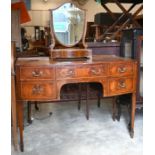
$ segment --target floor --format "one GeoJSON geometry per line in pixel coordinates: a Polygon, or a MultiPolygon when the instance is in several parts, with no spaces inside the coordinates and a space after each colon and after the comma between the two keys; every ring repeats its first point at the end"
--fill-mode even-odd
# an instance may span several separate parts
{"type": "Polygon", "coordinates": [[[127,108],[123,105],[122,116],[120,122],[112,120],[112,99],[103,99],[100,108],[97,107],[97,100],[90,100],[90,119],[86,121],[85,112],[85,101],[82,102],[82,106],[80,112],[77,108],[77,103],[75,100],[74,102],[52,103],[40,104],[39,106],[40,110],[38,111],[33,110],[33,115],[32,113],[34,119],[32,124],[30,125],[27,124],[25,118],[24,137],[25,150],[22,154],[20,151],[14,151],[12,146],[12,155],[143,155],[143,117],[142,110],[137,110],[135,120],[135,135],[133,139],[130,138],[128,131],[127,126],[129,119],[127,108]],[[49,112],[54,112],[50,117],[49,112]]]}

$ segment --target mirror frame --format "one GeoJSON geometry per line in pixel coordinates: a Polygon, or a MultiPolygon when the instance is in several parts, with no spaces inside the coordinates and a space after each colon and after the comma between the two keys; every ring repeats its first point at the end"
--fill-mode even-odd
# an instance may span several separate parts
{"type": "Polygon", "coordinates": [[[82,8],[81,8],[74,3],[72,2],[65,2],[63,3],[57,7],[53,9],[50,9],[50,16],[51,14],[50,19],[51,35],[51,48],[53,49],[68,48],[72,48],[74,47],[79,48],[77,47],[83,48],[87,48],[87,46],[85,42],[86,28],[86,10],[82,8]],[[67,3],[70,3],[74,5],[78,8],[84,12],[84,19],[83,32],[80,40],[76,42],[74,43],[76,44],[66,45],[64,44],[60,41],[59,40],[55,34],[54,30],[53,19],[53,11],[57,10],[58,9],[64,5],[65,4],[67,3]]]}

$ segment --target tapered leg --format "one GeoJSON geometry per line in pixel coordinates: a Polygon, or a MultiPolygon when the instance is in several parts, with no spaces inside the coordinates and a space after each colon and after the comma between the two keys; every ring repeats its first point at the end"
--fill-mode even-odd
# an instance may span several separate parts
{"type": "Polygon", "coordinates": [[[22,126],[24,126],[23,119],[23,109],[24,111],[23,107],[23,103],[18,101],[17,104],[17,114],[18,122],[20,137],[20,149],[23,153],[24,149],[23,135],[23,131],[24,127],[22,126]]]}
{"type": "Polygon", "coordinates": [[[12,125],[12,130],[13,142],[15,150],[17,150],[18,139],[17,128],[17,116],[16,105],[16,101],[15,86],[15,81],[14,76],[11,76],[11,111],[12,125]]]}
{"type": "Polygon", "coordinates": [[[98,90],[98,106],[100,109],[100,103],[101,105],[100,101],[101,97],[100,92],[100,90],[98,90]]]}
{"type": "Polygon", "coordinates": [[[122,112],[121,105],[120,101],[117,101],[116,99],[117,111],[117,121],[120,121],[121,114],[122,112]]]}
{"type": "Polygon", "coordinates": [[[88,100],[89,96],[88,98],[89,92],[89,85],[90,84],[86,83],[86,117],[88,121],[89,119],[89,105],[88,100]]]}
{"type": "Polygon", "coordinates": [[[80,110],[81,106],[81,83],[79,83],[78,86],[78,94],[79,98],[78,103],[78,110],[80,110]]]}
{"type": "Polygon", "coordinates": [[[28,121],[27,119],[28,123],[32,124],[30,123],[32,123],[31,114],[32,114],[31,111],[31,102],[29,100],[27,103],[28,109],[27,113],[28,117],[28,121]]]}
{"type": "Polygon", "coordinates": [[[135,137],[134,136],[134,123],[135,117],[136,103],[136,93],[132,93],[132,99],[131,112],[131,120],[129,124],[129,130],[131,138],[135,137]]]}
{"type": "Polygon", "coordinates": [[[37,110],[38,112],[39,108],[37,102],[37,101],[34,102],[35,106],[35,110],[37,110]]]}
{"type": "Polygon", "coordinates": [[[116,97],[113,97],[113,102],[112,100],[113,108],[113,113],[112,116],[114,122],[116,118],[116,97]]]}

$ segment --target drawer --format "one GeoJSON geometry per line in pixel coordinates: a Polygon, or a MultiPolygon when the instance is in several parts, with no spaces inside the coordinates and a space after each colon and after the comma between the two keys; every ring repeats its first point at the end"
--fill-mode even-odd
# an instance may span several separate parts
{"type": "Polygon", "coordinates": [[[107,66],[108,65],[82,65],[84,66],[79,66],[73,67],[69,66],[59,67],[56,68],[56,78],[58,79],[79,78],[83,77],[84,78],[92,77],[103,76],[107,76],[108,71],[107,66]]]}
{"type": "Polygon", "coordinates": [[[36,68],[30,67],[22,67],[20,70],[20,80],[28,80],[37,79],[41,80],[42,78],[42,80],[47,79],[51,79],[51,80],[55,78],[54,68],[50,68],[38,67],[39,68],[35,67],[36,68]]]}
{"type": "Polygon", "coordinates": [[[109,93],[112,95],[118,94],[122,93],[129,92],[133,91],[133,78],[131,77],[125,77],[123,78],[111,78],[109,81],[109,93]]]}
{"type": "Polygon", "coordinates": [[[133,64],[131,63],[123,63],[115,64],[117,63],[113,64],[110,64],[109,70],[109,74],[111,75],[118,76],[119,75],[120,77],[120,75],[124,76],[125,75],[129,75],[133,74],[133,64]]]}
{"type": "Polygon", "coordinates": [[[78,67],[77,70],[77,77],[94,77],[103,76],[107,76],[108,71],[107,66],[108,65],[85,65],[87,66],[78,67]]]}
{"type": "Polygon", "coordinates": [[[29,99],[33,99],[31,100],[38,99],[55,99],[56,97],[56,90],[55,83],[53,82],[49,82],[45,81],[47,82],[21,82],[20,86],[21,88],[20,87],[21,91],[21,98],[24,99],[28,100],[29,99]]]}
{"type": "Polygon", "coordinates": [[[57,67],[56,70],[56,79],[66,79],[67,77],[67,79],[71,78],[75,78],[76,76],[76,69],[73,67],[68,66],[64,66],[62,67],[57,67]]]}

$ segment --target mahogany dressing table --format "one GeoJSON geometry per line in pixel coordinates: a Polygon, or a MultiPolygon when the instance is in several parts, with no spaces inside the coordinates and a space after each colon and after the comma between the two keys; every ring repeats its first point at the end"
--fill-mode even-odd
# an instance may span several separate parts
{"type": "Polygon", "coordinates": [[[17,106],[18,122],[20,134],[20,145],[21,151],[24,151],[23,132],[23,101],[56,101],[60,100],[60,95],[61,89],[65,84],[80,83],[87,83],[96,82],[102,84],[103,94],[101,94],[105,97],[110,97],[125,94],[131,93],[132,95],[131,117],[130,128],[130,136],[133,137],[134,135],[134,123],[136,100],[136,89],[137,67],[137,62],[134,60],[115,56],[105,55],[92,55],[92,51],[86,48],[85,39],[85,11],[76,7],[76,5],[70,3],[66,3],[52,11],[51,25],[52,43],[49,57],[40,57],[22,58],[18,58],[16,62],[16,82],[17,102],[17,106]],[[60,33],[57,33],[56,25],[54,25],[55,19],[52,15],[55,15],[57,10],[64,8],[62,7],[68,8],[68,12],[76,16],[80,22],[76,21],[76,22],[72,19],[70,19],[70,23],[73,20],[74,24],[71,23],[70,27],[67,28],[71,30],[77,30],[71,33],[75,35],[73,35],[67,40],[67,44],[65,40],[60,40],[64,37],[60,37],[60,33]],[[84,31],[75,27],[70,28],[74,25],[80,26],[84,31]],[[74,9],[77,11],[75,13],[74,9]]]}

